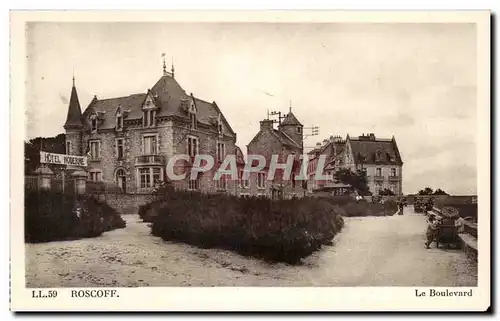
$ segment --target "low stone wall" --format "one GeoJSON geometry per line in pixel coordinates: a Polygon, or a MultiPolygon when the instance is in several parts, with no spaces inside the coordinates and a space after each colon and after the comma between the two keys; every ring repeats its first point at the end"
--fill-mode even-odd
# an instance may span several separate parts
{"type": "Polygon", "coordinates": [[[134,214],[138,212],[139,206],[148,203],[155,197],[150,194],[137,194],[109,193],[105,195],[100,195],[100,199],[104,200],[113,208],[120,214],[134,214]]]}

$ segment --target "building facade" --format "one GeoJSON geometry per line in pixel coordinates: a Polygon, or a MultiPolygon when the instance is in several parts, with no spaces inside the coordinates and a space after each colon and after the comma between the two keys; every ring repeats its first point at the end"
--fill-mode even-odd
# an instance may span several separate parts
{"type": "Polygon", "coordinates": [[[221,192],[236,193],[236,183],[224,177],[217,181],[213,181],[213,175],[227,154],[240,154],[239,163],[243,162],[241,152],[236,145],[236,135],[216,103],[211,103],[187,94],[174,77],[174,70],[167,72],[164,64],[163,74],[153,87],[142,93],[107,99],[98,99],[96,95],[82,114],[74,79],[65,127],[66,134],[66,153],[74,155],[87,155],[89,165],[87,169],[90,181],[101,181],[116,185],[128,193],[149,193],[157,182],[169,180],[166,174],[168,161],[175,155],[184,154],[190,157],[186,160],[176,161],[173,171],[176,175],[187,173],[187,179],[171,181],[177,188],[207,192],[221,192]],[[202,174],[191,181],[189,173],[193,165],[194,157],[198,154],[211,155],[215,160],[215,167],[210,171],[202,174]]]}
{"type": "Polygon", "coordinates": [[[362,171],[366,174],[369,188],[372,194],[376,195],[385,190],[389,190],[396,195],[402,195],[403,162],[394,136],[390,139],[378,138],[372,133],[369,134],[356,137],[347,136],[345,140],[333,139],[333,143],[325,143],[319,146],[309,153],[312,159],[309,165],[310,191],[318,190],[330,187],[335,188],[341,191],[348,191],[347,186],[343,186],[334,180],[326,181],[320,181],[314,180],[313,175],[316,169],[315,162],[319,155],[327,155],[328,159],[324,172],[332,177],[338,169],[347,168],[354,172],[362,171]],[[335,152],[331,153],[332,147],[327,147],[330,145],[335,146],[335,152]]]}
{"type": "Polygon", "coordinates": [[[302,181],[293,179],[300,173],[301,161],[301,156],[303,152],[303,126],[291,111],[284,116],[283,120],[278,122],[277,128],[275,128],[276,121],[265,119],[260,122],[260,129],[247,146],[247,156],[260,155],[264,157],[266,161],[265,166],[260,173],[250,173],[250,178],[240,194],[246,195],[263,196],[273,198],[280,198],[301,197],[304,191],[302,181]],[[290,178],[284,177],[284,171],[280,169],[276,170],[273,180],[268,179],[269,168],[273,154],[279,164],[285,164],[291,155],[293,159],[290,178]]]}

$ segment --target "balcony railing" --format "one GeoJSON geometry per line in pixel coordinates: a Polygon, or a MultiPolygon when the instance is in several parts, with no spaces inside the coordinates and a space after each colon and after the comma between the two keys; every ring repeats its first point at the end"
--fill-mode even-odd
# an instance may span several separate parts
{"type": "Polygon", "coordinates": [[[376,175],[374,177],[374,181],[384,181],[384,176],[376,175]]]}
{"type": "Polygon", "coordinates": [[[166,162],[164,156],[160,155],[139,155],[141,156],[136,156],[136,165],[162,165],[166,162]]]}
{"type": "Polygon", "coordinates": [[[398,182],[399,180],[399,176],[389,176],[389,181],[392,182],[398,182]]]}

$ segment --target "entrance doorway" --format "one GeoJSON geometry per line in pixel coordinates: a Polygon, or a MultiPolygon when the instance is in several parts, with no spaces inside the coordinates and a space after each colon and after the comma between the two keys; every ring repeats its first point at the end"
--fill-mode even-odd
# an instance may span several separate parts
{"type": "Polygon", "coordinates": [[[126,175],[124,170],[122,169],[118,169],[116,172],[116,176],[115,181],[116,179],[116,184],[121,188],[123,192],[126,192],[126,175]]]}

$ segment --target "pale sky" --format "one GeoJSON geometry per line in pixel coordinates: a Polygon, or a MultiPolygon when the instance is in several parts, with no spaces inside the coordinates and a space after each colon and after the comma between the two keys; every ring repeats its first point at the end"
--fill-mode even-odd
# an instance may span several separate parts
{"type": "Polygon", "coordinates": [[[27,96],[28,138],[62,134],[74,70],[82,111],[86,108],[95,93],[100,99],[145,92],[154,85],[162,73],[161,53],[166,52],[168,68],[173,55],[176,72],[174,77],[187,92],[207,101],[216,101],[238,137],[237,143],[243,150],[259,129],[259,121],[267,117],[267,110],[287,112],[290,100],[295,115],[306,127],[320,126],[320,134],[305,140],[306,148],[332,135],[355,136],[370,132],[383,139],[395,135],[403,160],[403,193],[413,193],[427,186],[443,189],[453,194],[476,194],[477,103],[476,98],[476,29],[474,24],[441,23],[431,24],[365,24],[355,23],[303,24],[240,23],[34,23],[27,28],[28,77],[27,96]]]}

